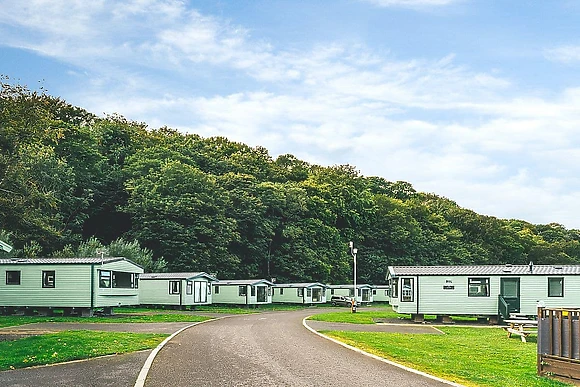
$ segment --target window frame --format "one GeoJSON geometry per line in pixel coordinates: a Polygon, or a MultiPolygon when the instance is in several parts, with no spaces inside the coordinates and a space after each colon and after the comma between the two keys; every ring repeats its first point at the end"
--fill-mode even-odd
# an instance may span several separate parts
{"type": "Polygon", "coordinates": [[[468,297],[490,297],[490,277],[468,277],[467,289],[468,291],[467,293],[468,297]],[[472,293],[472,286],[484,286],[485,291],[483,295],[481,291],[477,293],[472,293]],[[479,280],[481,282],[475,282],[479,280]]]}
{"type": "Polygon", "coordinates": [[[548,292],[548,297],[554,297],[563,298],[564,296],[564,277],[548,277],[548,287],[547,294],[548,292]],[[551,293],[551,289],[550,282],[554,281],[552,280],[556,280],[560,281],[560,294],[558,295],[554,295],[551,293]]]}
{"type": "Polygon", "coordinates": [[[190,281],[186,281],[186,295],[192,295],[193,293],[193,283],[190,281]]]}
{"type": "Polygon", "coordinates": [[[400,285],[401,283],[401,302],[414,302],[414,278],[412,277],[404,277],[406,278],[401,278],[400,285]],[[404,289],[405,285],[409,287],[409,289],[404,289]],[[406,284],[407,280],[409,282],[406,284]]]}
{"type": "Polygon", "coordinates": [[[170,280],[169,283],[168,291],[170,295],[177,295],[181,294],[181,281],[177,280],[170,280]]]}
{"type": "Polygon", "coordinates": [[[99,288],[105,289],[109,289],[112,288],[112,272],[109,270],[98,270],[99,274],[99,288]],[[105,284],[108,279],[108,285],[105,285],[105,284]],[[103,274],[107,273],[107,275],[103,274]]]}
{"type": "Polygon", "coordinates": [[[304,297],[304,288],[297,288],[297,297],[304,297]]]}
{"type": "Polygon", "coordinates": [[[399,291],[398,290],[399,278],[393,278],[391,284],[391,290],[392,288],[391,294],[391,298],[399,299],[398,298],[399,291]]]}
{"type": "Polygon", "coordinates": [[[42,288],[55,288],[55,270],[43,270],[42,273],[42,288]],[[50,277],[52,277],[51,281],[50,277]]]}
{"type": "Polygon", "coordinates": [[[238,293],[239,297],[247,297],[247,286],[245,285],[239,285],[238,288],[238,293]]]}
{"type": "Polygon", "coordinates": [[[21,285],[21,270],[6,270],[6,285],[12,286],[16,286],[21,285]],[[15,278],[11,278],[12,276],[13,275],[17,275],[15,278]]]}
{"type": "Polygon", "coordinates": [[[216,295],[220,294],[220,285],[214,285],[214,294],[216,295]]]}

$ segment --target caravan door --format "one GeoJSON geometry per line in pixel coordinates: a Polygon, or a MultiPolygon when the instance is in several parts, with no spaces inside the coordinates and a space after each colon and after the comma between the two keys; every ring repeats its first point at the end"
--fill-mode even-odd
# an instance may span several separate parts
{"type": "Polygon", "coordinates": [[[508,313],[520,313],[520,278],[516,277],[506,277],[500,279],[500,294],[504,299],[508,305],[508,313]]]}

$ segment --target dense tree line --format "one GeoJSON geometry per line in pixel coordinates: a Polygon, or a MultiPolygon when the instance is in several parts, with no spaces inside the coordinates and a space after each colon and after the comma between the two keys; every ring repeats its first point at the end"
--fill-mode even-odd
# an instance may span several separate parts
{"type": "Polygon", "coordinates": [[[580,263],[580,231],[567,229],[558,224],[536,225],[520,220],[506,220],[480,215],[445,198],[415,191],[408,182],[391,182],[379,177],[364,177],[349,165],[325,167],[304,162],[291,155],[283,155],[273,159],[263,147],[251,147],[219,137],[206,138],[166,128],[150,129],[143,123],[133,122],[115,114],[102,118],[39,90],[34,91],[2,77],[0,101],[0,237],[15,247],[11,254],[20,257],[96,255],[97,249],[110,255],[123,255],[138,261],[149,270],[206,271],[223,278],[276,278],[280,281],[319,281],[333,283],[350,282],[353,261],[347,246],[351,239],[358,248],[358,269],[360,282],[383,283],[388,265],[485,264],[580,263]]]}

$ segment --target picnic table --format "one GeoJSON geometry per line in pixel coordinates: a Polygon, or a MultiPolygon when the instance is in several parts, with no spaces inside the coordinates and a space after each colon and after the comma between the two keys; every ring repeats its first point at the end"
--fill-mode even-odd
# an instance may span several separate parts
{"type": "Polygon", "coordinates": [[[521,337],[522,342],[526,342],[526,338],[531,334],[537,334],[538,330],[537,331],[538,322],[537,320],[523,319],[512,319],[503,321],[510,325],[504,327],[502,328],[508,332],[508,338],[513,334],[517,335],[521,337]]]}

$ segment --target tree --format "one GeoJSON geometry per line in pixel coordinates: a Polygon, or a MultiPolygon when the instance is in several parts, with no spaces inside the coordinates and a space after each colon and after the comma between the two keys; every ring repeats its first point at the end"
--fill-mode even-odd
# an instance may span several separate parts
{"type": "MultiPolygon", "coordinates": [[[[133,226],[129,234],[155,253],[156,258],[163,256],[167,261],[169,269],[173,271],[204,271],[227,276],[235,274],[234,270],[240,260],[227,249],[231,242],[238,239],[235,221],[224,214],[228,198],[219,188],[214,177],[205,174],[197,168],[178,161],[166,161],[157,168],[151,169],[146,175],[131,177],[127,183],[127,189],[130,196],[124,210],[133,217],[133,226]]],[[[130,162],[140,163],[138,154],[130,162]]]]}

